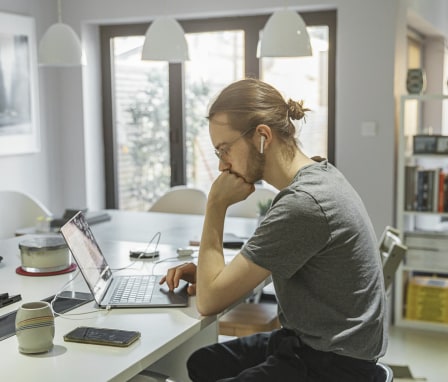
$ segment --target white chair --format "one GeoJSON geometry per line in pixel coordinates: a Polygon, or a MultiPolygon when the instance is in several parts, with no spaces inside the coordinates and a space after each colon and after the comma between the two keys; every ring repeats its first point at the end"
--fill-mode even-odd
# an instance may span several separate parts
{"type": "Polygon", "coordinates": [[[2,216],[0,224],[0,239],[10,238],[15,236],[15,233],[19,228],[32,227],[36,226],[38,217],[47,217],[52,215],[50,211],[42,203],[32,196],[24,192],[9,190],[0,190],[0,216],[2,216]]]}
{"type": "Polygon", "coordinates": [[[382,256],[382,260],[384,261],[384,254],[388,252],[393,243],[401,243],[400,235],[400,231],[397,229],[391,226],[386,226],[379,240],[379,246],[380,252],[382,256]]]}
{"type": "Polygon", "coordinates": [[[400,264],[403,260],[407,251],[407,246],[403,245],[400,236],[400,232],[395,228],[387,225],[379,241],[379,246],[383,268],[383,273],[386,291],[388,290],[392,284],[396,272],[400,264]]]}
{"type": "Polygon", "coordinates": [[[186,186],[177,186],[173,187],[163,195],[150,207],[149,211],[154,212],[176,213],[183,214],[205,214],[205,210],[207,201],[207,196],[205,192],[199,189],[186,186]]]}
{"type": "Polygon", "coordinates": [[[244,200],[235,204],[230,206],[227,211],[226,215],[232,217],[238,217],[257,218],[259,215],[259,203],[265,203],[270,200],[272,201],[276,195],[278,191],[274,189],[261,185],[256,185],[255,191],[251,194],[244,200]]]}

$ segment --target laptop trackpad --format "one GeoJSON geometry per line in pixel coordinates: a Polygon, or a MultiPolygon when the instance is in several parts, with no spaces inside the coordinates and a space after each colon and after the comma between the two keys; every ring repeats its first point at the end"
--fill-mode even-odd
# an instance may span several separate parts
{"type": "Polygon", "coordinates": [[[167,300],[171,304],[175,305],[184,306],[188,303],[188,295],[187,291],[188,283],[182,280],[179,282],[179,287],[174,289],[174,291],[170,292],[166,284],[163,284],[160,288],[159,293],[154,293],[152,297],[151,302],[157,304],[157,303],[166,304],[167,300]]]}

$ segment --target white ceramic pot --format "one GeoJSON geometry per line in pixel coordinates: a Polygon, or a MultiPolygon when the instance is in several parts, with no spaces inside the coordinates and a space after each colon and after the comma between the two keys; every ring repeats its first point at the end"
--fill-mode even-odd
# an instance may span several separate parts
{"type": "Polygon", "coordinates": [[[19,346],[19,352],[29,354],[47,352],[53,348],[53,342],[55,330],[54,323],[54,316],[49,302],[39,301],[34,302],[24,303],[17,311],[15,323],[16,335],[19,346]]]}

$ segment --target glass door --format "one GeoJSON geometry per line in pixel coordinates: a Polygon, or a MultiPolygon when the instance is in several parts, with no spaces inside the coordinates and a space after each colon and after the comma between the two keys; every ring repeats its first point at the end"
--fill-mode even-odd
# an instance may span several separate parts
{"type": "Polygon", "coordinates": [[[144,36],[113,37],[111,44],[112,48],[113,66],[112,79],[114,99],[115,153],[117,170],[118,208],[128,210],[147,210],[154,200],[170,186],[168,86],[168,64],[164,62],[144,61],[140,60],[144,36]]]}
{"type": "Polygon", "coordinates": [[[187,34],[190,57],[189,61],[185,63],[185,120],[187,153],[186,157],[187,171],[187,184],[208,192],[211,184],[218,174],[218,163],[209,136],[207,114],[207,108],[210,101],[221,89],[230,83],[244,76],[244,30],[222,31],[187,34]]]}
{"type": "Polygon", "coordinates": [[[157,198],[174,185],[183,184],[199,188],[207,192],[218,173],[218,161],[214,154],[208,131],[207,110],[209,103],[221,89],[232,82],[249,76],[263,79],[278,88],[287,99],[304,100],[305,106],[311,109],[305,124],[300,120],[297,125],[298,138],[305,153],[311,156],[318,155],[329,158],[334,164],[334,88],[336,29],[336,12],[302,13],[310,34],[313,51],[313,57],[287,59],[273,58],[257,59],[256,54],[260,32],[270,15],[248,16],[180,21],[185,31],[191,59],[183,64],[141,61],[141,51],[148,24],[114,25],[101,27],[101,40],[103,81],[106,188],[106,207],[128,210],[147,210],[157,198]]]}

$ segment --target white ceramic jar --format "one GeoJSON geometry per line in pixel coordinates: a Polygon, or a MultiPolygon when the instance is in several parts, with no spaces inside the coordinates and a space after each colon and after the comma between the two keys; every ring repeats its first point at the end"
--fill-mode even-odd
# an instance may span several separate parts
{"type": "Polygon", "coordinates": [[[55,330],[54,323],[54,316],[50,305],[48,302],[40,301],[24,303],[17,311],[15,323],[16,335],[19,346],[19,351],[26,354],[47,352],[53,348],[53,342],[55,330]]]}

